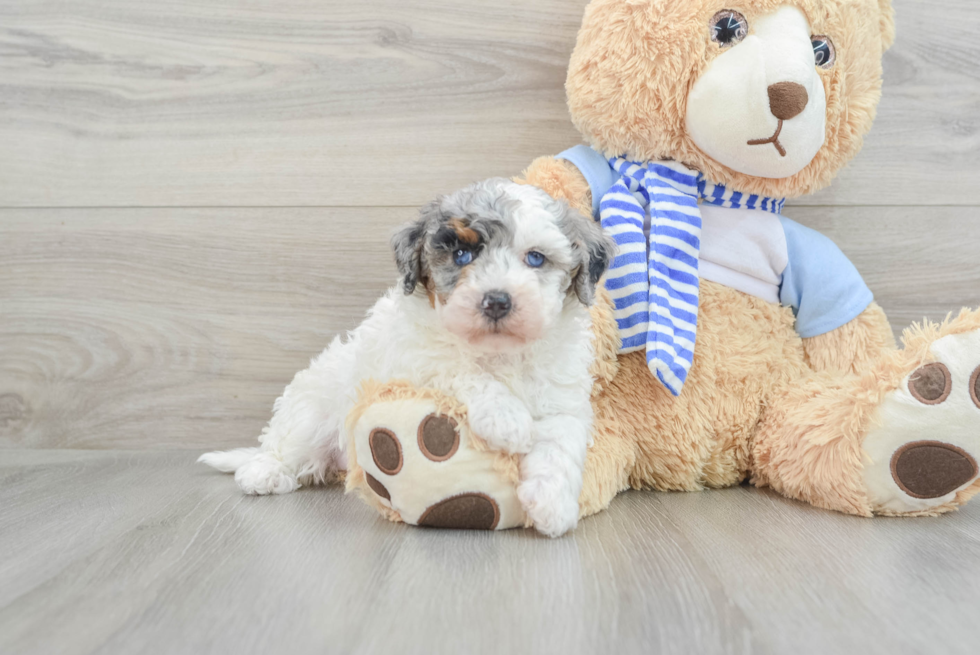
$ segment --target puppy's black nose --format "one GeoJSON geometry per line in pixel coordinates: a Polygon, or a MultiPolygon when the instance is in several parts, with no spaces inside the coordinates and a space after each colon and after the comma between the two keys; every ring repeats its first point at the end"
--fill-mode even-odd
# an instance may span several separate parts
{"type": "Polygon", "coordinates": [[[512,302],[509,294],[502,291],[491,291],[485,294],[481,304],[481,308],[484,315],[488,318],[495,321],[504,318],[509,314],[512,308],[512,302]]]}

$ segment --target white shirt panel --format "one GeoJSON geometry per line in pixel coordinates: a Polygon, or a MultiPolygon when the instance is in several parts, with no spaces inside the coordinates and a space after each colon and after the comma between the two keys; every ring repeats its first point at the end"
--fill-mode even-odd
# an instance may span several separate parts
{"type": "Polygon", "coordinates": [[[701,263],[701,277],[775,303],[779,303],[779,288],[789,259],[786,238],[779,216],[762,210],[734,209],[701,204],[702,226],[700,259],[701,263]]]}

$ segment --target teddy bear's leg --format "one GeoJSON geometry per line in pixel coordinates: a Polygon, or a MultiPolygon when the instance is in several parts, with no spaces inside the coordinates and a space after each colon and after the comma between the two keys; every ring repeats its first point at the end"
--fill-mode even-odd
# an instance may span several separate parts
{"type": "Polygon", "coordinates": [[[635,467],[637,456],[635,441],[628,432],[628,428],[619,419],[607,393],[605,391],[593,400],[595,412],[593,427],[593,443],[587,452],[583,477],[582,491],[579,498],[579,517],[589,516],[607,508],[616,495],[630,487],[630,474],[635,467]]]}
{"type": "Polygon", "coordinates": [[[861,446],[878,406],[887,392],[866,377],[824,372],[810,373],[771,400],[752,445],[751,482],[757,486],[769,486],[786,496],[823,508],[870,517],[873,512],[862,478],[863,457],[861,446]]]}
{"type": "Polygon", "coordinates": [[[978,463],[980,456],[980,311],[967,311],[941,325],[929,324],[906,331],[904,350],[887,353],[870,370],[861,375],[814,371],[773,400],[753,444],[753,483],[771,486],[785,495],[822,507],[859,515],[935,515],[956,508],[980,490],[978,463]]]}
{"type": "Polygon", "coordinates": [[[862,314],[843,326],[823,335],[802,340],[807,363],[815,371],[847,372],[859,374],[869,370],[884,354],[895,350],[896,346],[891,327],[883,310],[876,303],[872,303],[862,314]]]}

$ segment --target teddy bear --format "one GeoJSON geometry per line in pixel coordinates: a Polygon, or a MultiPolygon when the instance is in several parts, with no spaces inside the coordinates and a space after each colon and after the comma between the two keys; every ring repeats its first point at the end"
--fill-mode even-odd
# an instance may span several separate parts
{"type": "MultiPolygon", "coordinates": [[[[951,511],[980,491],[980,311],[965,309],[940,324],[928,322],[908,328],[898,349],[886,317],[854,267],[829,239],[782,216],[784,202],[823,189],[858,151],[874,119],[881,91],[882,56],[895,37],[891,0],[594,0],[588,5],[568,70],[566,90],[571,117],[587,144],[535,160],[517,180],[538,187],[598,221],[619,247],[591,311],[594,337],[593,444],[588,451],[579,516],[600,512],[623,489],[697,491],[749,482],[814,506],[858,516],[931,516],[951,511]]],[[[520,478],[520,458],[491,450],[467,425],[466,407],[452,398],[393,379],[366,382],[347,422],[349,465],[345,484],[389,519],[422,526],[499,529],[531,525],[514,491],[520,478]]]]}

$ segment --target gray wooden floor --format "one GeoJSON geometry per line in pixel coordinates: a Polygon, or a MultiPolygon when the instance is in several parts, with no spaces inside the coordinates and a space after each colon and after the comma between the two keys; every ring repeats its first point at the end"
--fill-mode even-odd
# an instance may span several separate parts
{"type": "MultiPolygon", "coordinates": [[[[826,513],[750,488],[693,495],[627,494],[568,538],[552,542],[529,533],[479,534],[430,532],[389,525],[335,488],[272,499],[241,498],[230,479],[192,465],[201,449],[252,444],[284,384],[338,332],[352,327],[395,275],[386,244],[389,233],[433,196],[486,176],[514,174],[534,158],[577,144],[561,86],[585,0],[210,0],[196,3],[177,0],[0,0],[0,653],[399,652],[933,653],[976,652],[980,624],[980,502],[944,519],[867,521],[826,513]]],[[[833,237],[863,273],[898,332],[912,321],[980,303],[980,46],[975,38],[976,0],[897,0],[899,39],[885,59],[885,97],[865,150],[829,190],[791,204],[786,214],[833,237]]]]}
{"type": "Polygon", "coordinates": [[[390,524],[337,488],[306,490],[287,497],[257,498],[239,496],[231,479],[191,466],[195,453],[173,452],[7,451],[0,465],[0,653],[515,653],[889,653],[975,653],[980,636],[980,504],[941,519],[871,521],[817,510],[763,491],[741,488],[698,494],[628,493],[617,499],[609,511],[586,520],[573,535],[555,542],[526,531],[451,533],[390,524]]]}

